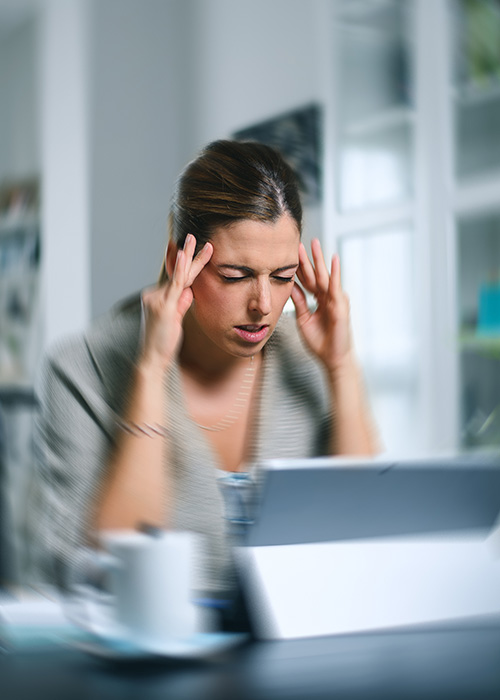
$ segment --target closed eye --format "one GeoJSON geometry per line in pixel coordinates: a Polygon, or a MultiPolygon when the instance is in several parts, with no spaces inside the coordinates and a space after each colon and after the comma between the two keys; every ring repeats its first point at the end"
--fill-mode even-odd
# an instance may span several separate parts
{"type": "MultiPolygon", "coordinates": [[[[233,283],[245,280],[250,278],[250,275],[243,276],[236,277],[230,276],[222,276],[223,280],[228,283],[233,283]]],[[[281,276],[273,276],[272,279],[277,282],[282,283],[289,283],[294,280],[294,276],[287,277],[281,276]]]]}
{"type": "Polygon", "coordinates": [[[240,276],[236,277],[232,276],[224,276],[223,274],[222,278],[225,282],[232,283],[241,281],[247,279],[249,279],[249,275],[240,276]]]}
{"type": "Polygon", "coordinates": [[[273,276],[273,279],[279,282],[284,283],[288,283],[293,281],[294,280],[294,276],[289,277],[279,276],[273,276]]]}

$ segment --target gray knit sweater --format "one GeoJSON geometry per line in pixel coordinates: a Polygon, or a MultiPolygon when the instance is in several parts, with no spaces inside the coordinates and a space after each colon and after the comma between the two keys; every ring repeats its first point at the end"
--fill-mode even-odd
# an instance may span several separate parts
{"type": "MultiPolygon", "coordinates": [[[[95,322],[85,334],[59,342],[46,357],[40,377],[39,394],[41,409],[36,428],[37,466],[32,513],[32,537],[36,542],[38,566],[45,577],[60,583],[62,570],[75,561],[85,537],[91,505],[95,500],[106,469],[107,458],[117,434],[116,420],[122,415],[140,343],[142,310],[138,295],[119,305],[95,322]]],[[[298,335],[294,319],[283,317],[265,347],[259,409],[250,451],[253,463],[257,465],[267,458],[314,456],[326,453],[332,424],[329,401],[321,368],[305,349],[298,335]]],[[[178,365],[174,366],[165,381],[169,410],[164,419],[170,434],[170,467],[174,473],[173,527],[202,533],[202,546],[197,575],[197,587],[209,592],[222,591],[232,586],[231,559],[222,516],[223,502],[216,480],[217,457],[201,429],[189,418],[183,398],[178,365]]]]}

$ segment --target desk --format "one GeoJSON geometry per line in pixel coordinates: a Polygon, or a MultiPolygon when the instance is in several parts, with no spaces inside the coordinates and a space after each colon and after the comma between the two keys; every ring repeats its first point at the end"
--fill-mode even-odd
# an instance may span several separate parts
{"type": "Polygon", "coordinates": [[[183,663],[113,664],[96,659],[76,650],[65,648],[36,653],[20,652],[0,657],[0,697],[4,700],[238,700],[337,700],[344,698],[378,700],[438,699],[457,700],[500,700],[500,623],[479,626],[357,635],[280,642],[250,643],[210,662],[183,663]]]}

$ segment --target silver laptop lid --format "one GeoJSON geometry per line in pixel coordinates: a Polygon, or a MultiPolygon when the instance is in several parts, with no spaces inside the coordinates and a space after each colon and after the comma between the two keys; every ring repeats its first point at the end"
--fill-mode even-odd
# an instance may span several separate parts
{"type": "Polygon", "coordinates": [[[254,523],[249,529],[246,544],[235,551],[243,587],[255,633],[263,639],[285,639],[365,631],[469,619],[481,620],[500,615],[500,454],[397,461],[327,459],[272,461],[265,463],[261,496],[254,523]]]}
{"type": "Polygon", "coordinates": [[[283,545],[421,534],[425,533],[491,529],[500,511],[500,453],[493,453],[403,460],[324,458],[285,460],[271,460],[263,463],[263,479],[254,522],[249,529],[245,543],[250,546],[283,545]]]}

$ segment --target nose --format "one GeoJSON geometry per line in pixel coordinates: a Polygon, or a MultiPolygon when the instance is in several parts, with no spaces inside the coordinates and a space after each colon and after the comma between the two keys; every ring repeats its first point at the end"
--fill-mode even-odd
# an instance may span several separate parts
{"type": "Polygon", "coordinates": [[[249,310],[255,313],[257,312],[261,316],[266,316],[272,311],[270,280],[257,278],[252,288],[252,294],[249,303],[249,310]]]}

